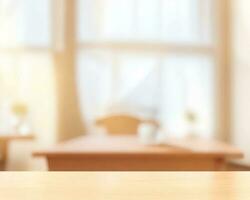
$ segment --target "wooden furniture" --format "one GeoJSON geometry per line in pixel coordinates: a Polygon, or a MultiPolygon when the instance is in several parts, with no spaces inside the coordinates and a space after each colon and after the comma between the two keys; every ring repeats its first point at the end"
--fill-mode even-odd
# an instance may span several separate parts
{"type": "Polygon", "coordinates": [[[141,119],[131,115],[120,114],[122,115],[112,115],[97,119],[96,121],[96,125],[99,126],[104,127],[110,135],[111,134],[117,135],[122,134],[133,134],[137,133],[138,128],[141,123],[148,123],[158,127],[159,125],[155,120],[151,120],[141,119]]]}
{"type": "Polygon", "coordinates": [[[235,148],[220,142],[210,141],[206,141],[198,139],[181,140],[173,139],[169,139],[166,145],[156,146],[158,145],[147,146],[140,143],[135,136],[108,136],[106,137],[82,137],[56,145],[56,146],[49,149],[34,152],[34,156],[43,156],[47,159],[49,170],[64,170],[83,170],[90,171],[99,170],[103,171],[110,170],[126,171],[133,170],[144,170],[148,171],[155,170],[225,170],[225,162],[230,159],[242,158],[242,154],[239,150],[235,148]]]}
{"type": "Polygon", "coordinates": [[[230,171],[250,171],[250,167],[249,165],[245,163],[241,163],[230,161],[227,163],[227,170],[230,171]]]}
{"type": "Polygon", "coordinates": [[[8,155],[9,145],[11,141],[16,140],[28,140],[33,139],[33,135],[29,134],[29,135],[10,134],[9,135],[5,134],[7,135],[0,135],[0,170],[5,170],[7,159],[8,161],[8,155]]]}
{"type": "Polygon", "coordinates": [[[139,199],[148,200],[233,200],[248,200],[250,196],[249,184],[250,186],[250,173],[246,172],[228,172],[224,173],[220,172],[208,172],[204,173],[198,172],[193,173],[183,172],[122,172],[118,173],[112,172],[78,172],[74,173],[70,172],[61,172],[57,173],[53,172],[46,172],[40,173],[28,172],[24,173],[16,172],[0,173],[0,189],[1,199],[8,200],[16,200],[20,199],[31,200],[63,200],[76,199],[99,200],[135,200],[139,199]]]}

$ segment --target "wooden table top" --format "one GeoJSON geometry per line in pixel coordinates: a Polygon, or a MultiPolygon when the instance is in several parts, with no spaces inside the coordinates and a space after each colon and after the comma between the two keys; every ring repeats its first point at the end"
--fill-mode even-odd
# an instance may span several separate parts
{"type": "Polygon", "coordinates": [[[51,148],[34,152],[34,156],[45,156],[49,157],[58,156],[92,156],[96,155],[119,156],[146,156],[151,155],[156,156],[158,155],[162,157],[180,156],[201,157],[207,156],[208,157],[222,156],[225,158],[242,158],[243,156],[242,152],[238,149],[224,143],[216,141],[211,141],[199,139],[167,139],[166,144],[162,145],[147,145],[141,144],[135,136],[117,136],[95,137],[88,137],[84,136],[86,137],[81,137],[59,144],[51,148]]]}
{"type": "Polygon", "coordinates": [[[166,172],[74,172],[60,172],[55,173],[49,172],[10,172],[8,173],[0,173],[0,193],[1,199],[8,200],[61,200],[79,199],[96,200],[136,200],[140,199],[147,200],[224,200],[246,200],[250,198],[250,173],[244,172],[166,172]]]}
{"type": "Polygon", "coordinates": [[[25,140],[34,139],[34,135],[32,134],[23,135],[19,134],[0,134],[0,140],[4,140],[8,141],[9,140],[25,140]]]}

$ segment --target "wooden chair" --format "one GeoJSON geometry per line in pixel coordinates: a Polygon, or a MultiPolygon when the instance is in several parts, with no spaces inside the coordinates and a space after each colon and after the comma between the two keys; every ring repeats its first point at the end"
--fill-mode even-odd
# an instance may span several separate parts
{"type": "Polygon", "coordinates": [[[159,125],[157,121],[153,120],[149,120],[141,119],[137,117],[129,115],[122,114],[120,115],[113,115],[104,117],[96,120],[96,125],[105,128],[109,134],[119,135],[122,134],[136,134],[138,130],[139,125],[142,123],[149,123],[157,127],[159,127],[159,125]]]}

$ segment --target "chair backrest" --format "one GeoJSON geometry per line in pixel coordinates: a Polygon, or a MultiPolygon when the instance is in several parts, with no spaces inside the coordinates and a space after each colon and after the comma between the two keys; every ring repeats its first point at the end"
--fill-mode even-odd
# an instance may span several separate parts
{"type": "Polygon", "coordinates": [[[156,121],[152,120],[145,120],[138,118],[134,116],[122,114],[121,115],[117,115],[107,116],[96,120],[96,125],[99,126],[104,127],[109,134],[114,134],[118,135],[123,134],[136,134],[138,130],[139,125],[142,123],[150,123],[156,126],[158,126],[158,124],[156,121]]]}

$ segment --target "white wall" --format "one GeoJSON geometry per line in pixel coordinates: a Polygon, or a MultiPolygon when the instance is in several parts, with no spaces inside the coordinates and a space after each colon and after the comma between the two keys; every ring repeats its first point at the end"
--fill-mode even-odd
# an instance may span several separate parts
{"type": "Polygon", "coordinates": [[[9,156],[7,165],[7,169],[12,171],[29,170],[46,170],[46,163],[44,159],[36,158],[32,157],[32,152],[37,149],[48,146],[55,143],[56,139],[57,129],[57,101],[56,94],[55,77],[55,73],[53,65],[51,59],[46,59],[46,56],[40,55],[36,56],[32,55],[27,58],[28,62],[25,66],[26,71],[23,70],[23,74],[29,78],[23,80],[25,81],[23,91],[21,96],[27,103],[31,114],[30,118],[35,138],[34,140],[26,141],[12,141],[9,147],[9,156]]]}
{"type": "Polygon", "coordinates": [[[233,22],[232,33],[232,74],[231,78],[232,82],[232,129],[232,135],[231,139],[234,144],[244,151],[245,155],[244,163],[250,164],[250,0],[232,0],[232,18],[233,22]]]}

